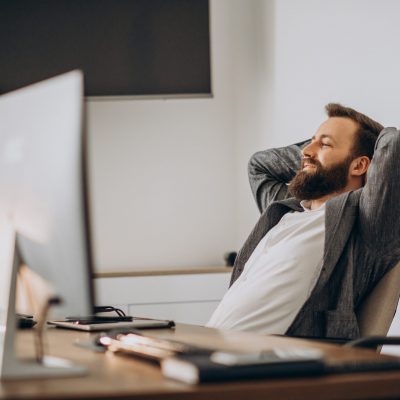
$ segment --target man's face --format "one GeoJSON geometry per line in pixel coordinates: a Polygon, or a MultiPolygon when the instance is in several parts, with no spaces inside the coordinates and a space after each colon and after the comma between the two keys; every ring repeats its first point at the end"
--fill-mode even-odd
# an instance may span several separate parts
{"type": "Polygon", "coordinates": [[[301,168],[293,179],[289,185],[289,192],[300,200],[314,200],[333,193],[338,192],[345,188],[348,182],[349,173],[349,169],[352,159],[352,149],[356,133],[358,129],[358,125],[348,118],[334,117],[324,122],[320,127],[309,145],[303,149],[303,156],[301,168]]]}

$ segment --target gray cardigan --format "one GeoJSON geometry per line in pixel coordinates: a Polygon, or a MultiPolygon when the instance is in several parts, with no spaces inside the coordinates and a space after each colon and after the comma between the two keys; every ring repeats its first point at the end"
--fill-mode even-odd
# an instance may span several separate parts
{"type": "MultiPolygon", "coordinates": [[[[326,202],[324,259],[320,276],[312,292],[286,333],[292,335],[327,337],[356,338],[360,336],[357,318],[358,307],[376,284],[400,259],[400,132],[394,128],[387,128],[382,131],[377,140],[373,159],[367,174],[367,182],[363,188],[336,196],[326,202]]],[[[307,141],[292,146],[258,152],[251,159],[249,165],[249,176],[251,187],[262,215],[237,256],[232,275],[231,284],[240,276],[248,259],[259,242],[270,229],[277,224],[286,212],[303,211],[298,201],[289,197],[286,183],[292,179],[299,168],[301,156],[301,148],[307,141]]]]}

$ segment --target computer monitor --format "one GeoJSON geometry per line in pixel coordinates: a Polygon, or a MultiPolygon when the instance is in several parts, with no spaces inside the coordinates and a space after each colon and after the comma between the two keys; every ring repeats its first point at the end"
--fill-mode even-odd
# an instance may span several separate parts
{"type": "Polygon", "coordinates": [[[0,373],[2,377],[10,375],[6,370],[8,347],[4,344],[14,328],[13,312],[15,312],[15,280],[16,270],[21,261],[48,281],[62,301],[54,310],[54,317],[92,314],[94,301],[88,207],[85,139],[84,132],[83,77],[81,71],[73,71],[66,74],[0,96],[0,312],[0,326],[3,336],[0,340],[0,373]]]}

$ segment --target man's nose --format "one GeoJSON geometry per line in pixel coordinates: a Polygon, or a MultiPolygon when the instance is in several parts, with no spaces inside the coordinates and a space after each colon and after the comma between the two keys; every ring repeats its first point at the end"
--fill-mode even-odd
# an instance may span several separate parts
{"type": "Polygon", "coordinates": [[[307,146],[303,148],[302,153],[303,157],[306,158],[306,157],[313,158],[315,155],[315,144],[316,143],[312,142],[307,145],[307,146]]]}

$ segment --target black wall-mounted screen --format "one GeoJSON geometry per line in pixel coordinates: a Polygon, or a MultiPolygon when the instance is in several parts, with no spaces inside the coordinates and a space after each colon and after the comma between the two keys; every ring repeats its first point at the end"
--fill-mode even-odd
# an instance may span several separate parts
{"type": "Polygon", "coordinates": [[[90,96],[173,95],[211,94],[209,15],[209,0],[0,0],[0,93],[4,93],[77,68],[83,70],[85,77],[85,95],[90,96]]]}

